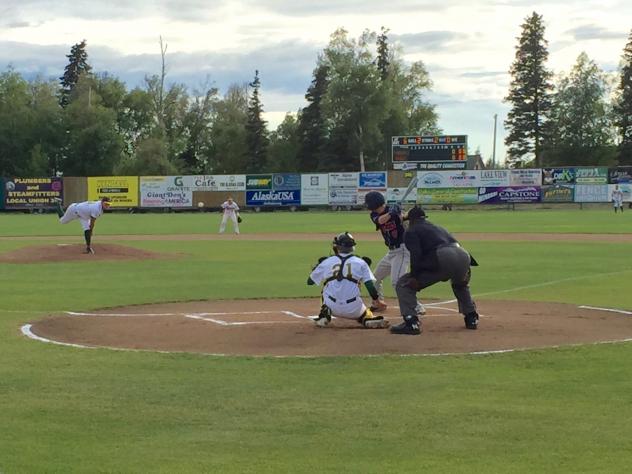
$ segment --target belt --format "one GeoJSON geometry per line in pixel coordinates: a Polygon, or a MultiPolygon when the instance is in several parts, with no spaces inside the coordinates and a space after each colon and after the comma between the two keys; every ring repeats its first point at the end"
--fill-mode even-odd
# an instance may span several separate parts
{"type": "MultiPolygon", "coordinates": [[[[357,297],[353,297],[353,298],[346,300],[346,302],[344,302],[348,304],[353,302],[356,301],[357,297]]],[[[328,295],[327,297],[333,302],[335,303],[337,300],[337,299],[333,297],[328,295]]]]}

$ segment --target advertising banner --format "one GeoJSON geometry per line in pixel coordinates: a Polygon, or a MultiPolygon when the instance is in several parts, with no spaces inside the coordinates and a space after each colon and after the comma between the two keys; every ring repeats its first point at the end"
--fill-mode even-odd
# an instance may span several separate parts
{"type": "Polygon", "coordinates": [[[387,187],[387,172],[360,172],[359,175],[359,189],[380,190],[385,190],[387,187]]]}
{"type": "MultiPolygon", "coordinates": [[[[406,191],[407,187],[393,187],[387,189],[386,195],[386,199],[388,203],[399,203],[403,196],[406,191]]],[[[417,197],[417,192],[413,189],[408,195],[405,200],[403,204],[415,204],[417,197]]]]}
{"type": "Polygon", "coordinates": [[[542,202],[574,202],[574,185],[564,184],[555,184],[557,185],[545,186],[542,187],[542,202]]]}
{"type": "Polygon", "coordinates": [[[541,201],[541,190],[539,186],[512,186],[510,187],[481,187],[478,191],[478,202],[486,204],[528,203],[536,203],[541,201]]]}
{"type": "Polygon", "coordinates": [[[206,192],[210,191],[215,192],[224,192],[228,193],[246,190],[246,175],[197,175],[195,176],[187,176],[183,177],[185,180],[189,178],[192,180],[191,185],[191,190],[197,192],[201,191],[206,192]]]}
{"type": "Polygon", "coordinates": [[[607,184],[608,180],[608,168],[604,167],[584,167],[580,168],[576,168],[576,184],[607,184]]]}
{"type": "Polygon", "coordinates": [[[623,167],[611,168],[608,169],[608,183],[613,184],[632,183],[632,166],[623,167]]]}
{"type": "Polygon", "coordinates": [[[576,174],[575,168],[544,168],[542,174],[542,185],[568,184],[575,184],[576,174]]]}
{"type": "Polygon", "coordinates": [[[480,186],[486,187],[487,186],[496,187],[509,186],[510,184],[509,170],[480,170],[480,186]]]}
{"type": "Polygon", "coordinates": [[[461,187],[478,187],[480,184],[480,170],[453,170],[451,171],[422,171],[418,172],[418,179],[417,188],[438,188],[461,187]]]}
{"type": "Polygon", "coordinates": [[[510,175],[510,186],[540,186],[542,182],[542,169],[509,169],[510,175]]]}
{"type": "Polygon", "coordinates": [[[358,172],[351,172],[347,173],[329,173],[329,187],[345,187],[357,189],[359,182],[358,172]]]}
{"type": "Polygon", "coordinates": [[[329,202],[328,174],[322,173],[324,174],[305,174],[301,175],[301,205],[327,205],[329,202]]]}
{"type": "Polygon", "coordinates": [[[298,206],[301,202],[301,194],[300,190],[277,191],[275,190],[256,190],[252,191],[246,191],[246,204],[249,206],[291,206],[293,205],[298,206]]]}
{"type": "Polygon", "coordinates": [[[358,191],[357,187],[353,188],[345,187],[333,187],[329,186],[329,204],[334,205],[356,205],[358,201],[357,202],[357,197],[358,191]]]}
{"type": "Polygon", "coordinates": [[[580,202],[578,203],[589,202],[608,202],[609,195],[608,190],[608,185],[590,185],[576,184],[575,189],[574,202],[580,202]]]}
{"type": "Polygon", "coordinates": [[[615,189],[615,186],[619,186],[618,187],[623,193],[623,202],[632,202],[632,183],[621,183],[623,184],[611,185],[608,186],[608,200],[612,202],[612,193],[615,189]]]}
{"type": "Polygon", "coordinates": [[[4,209],[19,209],[50,208],[54,207],[53,198],[62,198],[63,184],[62,178],[6,178],[4,182],[4,209]]]}
{"type": "Polygon", "coordinates": [[[279,173],[277,174],[273,174],[273,189],[278,190],[297,190],[301,188],[301,178],[300,174],[296,173],[279,173]]]}
{"type": "Polygon", "coordinates": [[[478,202],[478,188],[472,187],[467,188],[424,188],[418,189],[418,202],[422,204],[472,204],[478,202]]]}
{"type": "Polygon", "coordinates": [[[138,207],[139,178],[135,176],[120,176],[118,177],[90,177],[87,179],[88,183],[88,200],[98,200],[103,197],[110,197],[112,207],[138,207]]]}
{"type": "Polygon", "coordinates": [[[246,175],[246,190],[252,190],[265,189],[267,190],[272,189],[272,174],[258,174],[256,175],[246,175]]]}
{"type": "Polygon", "coordinates": [[[163,207],[174,208],[193,207],[192,198],[192,185],[194,180],[194,176],[153,176],[149,177],[140,177],[140,207],[163,207]]]}

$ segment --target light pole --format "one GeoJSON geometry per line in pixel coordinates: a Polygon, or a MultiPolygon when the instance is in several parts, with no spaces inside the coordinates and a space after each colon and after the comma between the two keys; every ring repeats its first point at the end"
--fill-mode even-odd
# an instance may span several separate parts
{"type": "Polygon", "coordinates": [[[493,142],[492,163],[492,168],[496,169],[496,144],[497,124],[497,114],[494,114],[494,119],[493,138],[493,142]]]}

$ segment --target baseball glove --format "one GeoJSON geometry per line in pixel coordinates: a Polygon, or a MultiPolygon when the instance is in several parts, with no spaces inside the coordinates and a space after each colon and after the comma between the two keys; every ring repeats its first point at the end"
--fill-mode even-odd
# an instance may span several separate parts
{"type": "Polygon", "coordinates": [[[239,214],[237,217],[237,221],[238,223],[242,223],[243,220],[239,214]]]}

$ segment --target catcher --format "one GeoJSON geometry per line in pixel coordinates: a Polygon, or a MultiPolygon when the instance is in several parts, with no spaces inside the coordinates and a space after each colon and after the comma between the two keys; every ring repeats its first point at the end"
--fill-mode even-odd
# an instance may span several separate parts
{"type": "Polygon", "coordinates": [[[362,300],[360,292],[360,284],[363,283],[373,299],[378,299],[378,294],[374,284],[375,277],[371,271],[368,263],[362,258],[353,255],[356,242],[351,234],[345,232],[336,236],[332,242],[335,255],[321,258],[318,265],[312,271],[307,281],[308,285],[318,285],[323,284],[322,297],[322,305],[318,316],[315,320],[315,324],[320,327],[325,327],[331,322],[332,316],[355,320],[366,328],[388,328],[388,321],[381,316],[375,316],[362,300]]]}

